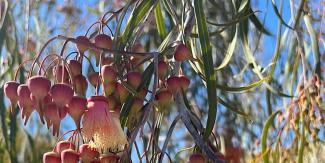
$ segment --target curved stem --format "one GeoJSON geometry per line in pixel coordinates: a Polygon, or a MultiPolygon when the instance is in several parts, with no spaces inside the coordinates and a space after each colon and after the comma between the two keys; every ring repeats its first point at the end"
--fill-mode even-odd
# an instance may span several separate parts
{"type": "Polygon", "coordinates": [[[95,71],[94,66],[92,64],[90,60],[87,56],[83,55],[83,57],[85,57],[91,67],[93,71],[94,73],[95,71]]]}
{"type": "Polygon", "coordinates": [[[14,80],[15,82],[17,79],[18,73],[21,68],[26,64],[26,62],[32,61],[36,58],[33,58],[26,60],[21,63],[18,67],[15,73],[14,80]]]}
{"type": "Polygon", "coordinates": [[[87,30],[84,36],[87,36],[88,34],[88,33],[93,26],[99,23],[101,24],[101,22],[97,21],[91,25],[87,30]]]}
{"type": "Polygon", "coordinates": [[[60,38],[58,37],[60,36],[56,36],[52,38],[47,41],[44,45],[35,59],[29,72],[28,78],[29,77],[32,75],[32,72],[34,68],[35,64],[41,55],[42,53],[48,45],[50,43],[56,39],[60,38]]]}
{"type": "Polygon", "coordinates": [[[60,59],[58,58],[57,58],[53,60],[52,61],[44,71],[44,76],[46,76],[49,68],[50,68],[52,64],[56,62],[56,61],[60,59]]]}
{"type": "Polygon", "coordinates": [[[69,57],[73,54],[77,54],[79,53],[75,51],[70,53],[65,57],[64,61],[65,60],[69,59],[67,58],[69,57]]]}
{"type": "Polygon", "coordinates": [[[56,54],[49,54],[51,55],[47,55],[42,61],[40,65],[40,70],[39,68],[38,74],[41,75],[41,67],[42,69],[44,62],[45,64],[46,59],[47,59],[52,56],[54,56],[58,58],[59,58],[61,57],[56,54]]]}

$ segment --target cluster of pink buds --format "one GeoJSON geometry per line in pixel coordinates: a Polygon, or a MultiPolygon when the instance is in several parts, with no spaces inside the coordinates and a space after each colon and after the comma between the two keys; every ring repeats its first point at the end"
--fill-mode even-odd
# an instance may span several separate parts
{"type": "Polygon", "coordinates": [[[72,143],[68,141],[61,141],[57,143],[57,144],[53,150],[54,151],[46,152],[43,156],[43,162],[46,163],[78,163],[79,161],[85,163],[118,163],[120,159],[120,156],[116,154],[112,153],[105,154],[101,154],[94,148],[93,148],[88,144],[84,144],[79,147],[79,149],[76,149],[76,146],[72,143]]]}
{"type": "Polygon", "coordinates": [[[121,108],[126,102],[128,97],[132,97],[132,103],[127,123],[127,127],[131,127],[138,122],[143,106],[148,100],[146,99],[148,92],[155,95],[154,98],[156,106],[161,109],[167,108],[171,105],[174,95],[188,89],[190,81],[185,75],[172,75],[171,70],[171,62],[181,62],[192,59],[190,51],[185,44],[179,44],[176,48],[173,61],[160,56],[156,73],[158,80],[156,92],[149,91],[148,85],[143,85],[143,63],[150,61],[151,53],[146,53],[144,48],[140,43],[136,43],[126,51],[116,51],[112,50],[112,46],[114,38],[102,32],[93,37],[81,36],[74,38],[70,38],[63,36],[58,36],[48,41],[34,60],[29,72],[26,83],[17,84],[16,79],[5,83],[4,88],[5,95],[9,98],[11,106],[11,113],[15,115],[14,109],[18,105],[21,111],[21,115],[26,125],[31,114],[34,110],[38,113],[41,123],[46,125],[48,129],[52,128],[54,136],[60,136],[60,125],[62,120],[68,115],[72,118],[75,124],[76,128],[68,141],[59,142],[54,151],[44,154],[44,162],[74,162],[81,160],[84,162],[95,162],[99,160],[103,162],[113,159],[119,160],[116,155],[104,155],[100,157],[98,151],[106,152],[110,151],[120,152],[128,147],[127,137],[122,128],[119,120],[121,108]],[[41,55],[47,45],[54,40],[65,40],[60,54],[49,54],[42,58],[41,55]],[[68,42],[74,43],[75,47],[75,51],[65,55],[64,50],[68,42]],[[83,64],[88,61],[91,71],[87,73],[83,72],[83,64]],[[33,75],[34,69],[38,63],[39,69],[37,75],[33,75]],[[96,60],[96,65],[93,65],[90,59],[93,55],[96,60]],[[96,93],[90,93],[90,88],[94,88],[96,93]],[[88,143],[77,147],[73,144],[88,143]],[[70,56],[75,54],[74,59],[70,56]]]}

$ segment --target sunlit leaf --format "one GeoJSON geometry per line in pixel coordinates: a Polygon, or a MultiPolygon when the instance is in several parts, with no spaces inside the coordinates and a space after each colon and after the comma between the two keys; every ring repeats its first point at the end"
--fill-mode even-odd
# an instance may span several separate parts
{"type": "Polygon", "coordinates": [[[216,89],[215,91],[216,85],[216,78],[214,72],[212,54],[211,47],[209,39],[209,35],[206,22],[206,17],[203,10],[202,0],[197,0],[195,1],[194,2],[194,6],[196,23],[198,28],[199,37],[202,53],[204,66],[204,70],[206,78],[209,105],[208,118],[205,132],[204,133],[204,138],[207,139],[211,133],[214,126],[215,121],[216,117],[216,89]]]}

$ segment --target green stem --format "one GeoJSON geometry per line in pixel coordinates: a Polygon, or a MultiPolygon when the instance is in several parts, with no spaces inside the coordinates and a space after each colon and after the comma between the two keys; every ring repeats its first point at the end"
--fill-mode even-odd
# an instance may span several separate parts
{"type": "Polygon", "coordinates": [[[267,143],[268,131],[276,116],[276,115],[280,113],[281,111],[277,110],[279,111],[274,112],[267,120],[262,131],[261,140],[262,151],[261,152],[263,155],[263,162],[265,163],[269,163],[269,152],[265,153],[267,150],[267,143]]]}
{"type": "Polygon", "coordinates": [[[305,134],[305,127],[304,116],[302,112],[301,114],[301,118],[300,116],[302,125],[301,136],[301,141],[299,146],[298,157],[298,163],[303,163],[303,156],[305,144],[306,139],[305,134]]]}

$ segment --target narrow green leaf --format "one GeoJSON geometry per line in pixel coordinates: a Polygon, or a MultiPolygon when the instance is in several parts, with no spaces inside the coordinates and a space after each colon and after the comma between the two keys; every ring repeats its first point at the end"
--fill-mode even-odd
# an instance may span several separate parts
{"type": "Polygon", "coordinates": [[[293,28],[286,23],[282,17],[282,16],[279,11],[276,5],[275,0],[270,1],[272,2],[272,4],[274,11],[278,18],[282,21],[283,25],[284,25],[290,29],[293,30],[295,29],[293,28]]]}
{"type": "Polygon", "coordinates": [[[169,1],[171,0],[162,0],[164,7],[171,17],[173,21],[174,25],[178,25],[179,23],[179,21],[175,11],[173,8],[173,4],[169,1]]]}
{"type": "MultiPolygon", "coordinates": [[[[261,139],[261,143],[262,149],[261,153],[265,153],[266,152],[267,148],[267,143],[268,131],[272,123],[273,123],[276,116],[278,114],[282,111],[279,110],[275,112],[270,116],[269,117],[265,123],[265,124],[262,131],[261,139]]],[[[264,154],[266,155],[263,155],[263,162],[265,163],[269,163],[269,153],[264,154]]]]}
{"type": "Polygon", "coordinates": [[[156,3],[156,1],[155,0],[151,0],[149,1],[141,1],[141,3],[135,8],[131,14],[124,31],[120,41],[121,41],[121,45],[124,46],[133,33],[133,31],[145,16],[147,13],[148,15],[150,10],[156,3]]]}
{"type": "Polygon", "coordinates": [[[253,12],[243,16],[239,15],[238,15],[234,17],[239,17],[235,19],[228,22],[220,23],[215,23],[211,21],[207,20],[207,23],[215,26],[231,26],[235,25],[241,21],[248,18],[255,13],[259,12],[258,11],[254,11],[256,12],[253,12]]]}
{"type": "Polygon", "coordinates": [[[311,40],[312,51],[314,55],[315,71],[319,76],[320,78],[321,76],[321,65],[320,58],[319,47],[317,39],[317,35],[313,28],[311,20],[311,17],[308,15],[304,15],[304,21],[308,32],[311,40]]]}
{"type": "Polygon", "coordinates": [[[224,58],[222,62],[215,70],[219,70],[225,67],[230,61],[232,57],[236,46],[237,38],[238,30],[236,26],[236,30],[231,42],[228,47],[224,58]]]}
{"type": "Polygon", "coordinates": [[[300,137],[300,141],[298,153],[298,158],[297,162],[299,163],[303,163],[303,157],[304,149],[306,145],[305,143],[306,141],[306,136],[305,134],[306,126],[304,118],[304,115],[302,114],[300,114],[300,120],[302,124],[300,137]]]}
{"type": "Polygon", "coordinates": [[[242,111],[230,105],[222,99],[219,97],[218,96],[218,100],[220,103],[221,104],[231,111],[244,117],[250,119],[251,117],[249,115],[242,111]]]}
{"type": "Polygon", "coordinates": [[[260,85],[267,79],[265,78],[263,79],[262,79],[258,81],[245,86],[239,87],[229,87],[222,85],[216,84],[216,87],[219,89],[224,90],[222,91],[235,92],[239,92],[246,91],[259,86],[260,85]]]}
{"type": "Polygon", "coordinates": [[[206,17],[204,13],[202,2],[202,0],[195,0],[194,3],[194,8],[195,14],[196,24],[198,28],[198,32],[202,53],[204,66],[204,70],[206,79],[208,96],[209,108],[208,114],[208,118],[205,132],[204,133],[204,139],[206,140],[209,136],[211,133],[215,123],[216,115],[216,110],[217,112],[216,105],[217,103],[215,99],[216,99],[216,78],[214,72],[213,61],[211,47],[209,39],[209,35],[206,22],[206,17]]]}
{"type": "Polygon", "coordinates": [[[238,13],[240,13],[246,9],[248,6],[249,8],[250,2],[249,0],[242,0],[240,6],[238,10],[238,13]]]}
{"type": "Polygon", "coordinates": [[[162,11],[161,11],[162,9],[160,3],[161,2],[158,2],[156,7],[155,10],[155,16],[158,32],[162,40],[163,39],[167,36],[167,31],[165,26],[165,22],[163,18],[162,11]]]}
{"type": "Polygon", "coordinates": [[[263,33],[267,35],[272,35],[271,32],[268,31],[256,16],[251,8],[249,9],[249,13],[254,13],[250,16],[249,17],[249,18],[257,29],[263,33]]]}
{"type": "MultiPolygon", "coordinates": [[[[244,50],[245,57],[247,61],[247,63],[252,65],[252,70],[260,79],[264,79],[265,77],[262,75],[261,70],[261,66],[256,63],[255,59],[251,50],[249,46],[247,35],[248,35],[248,26],[247,22],[244,22],[239,25],[240,27],[240,35],[242,43],[244,50]]],[[[288,95],[274,89],[265,79],[264,82],[265,80],[264,84],[271,92],[279,95],[285,97],[292,97],[294,96],[288,95]]]]}

